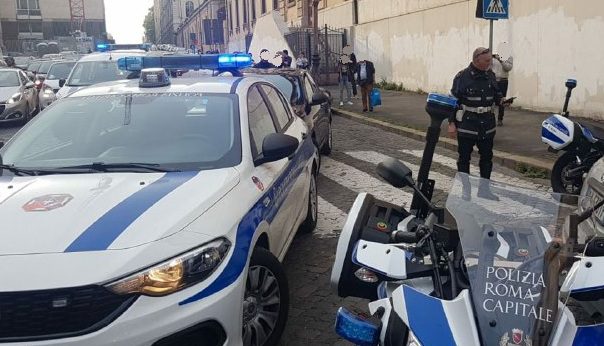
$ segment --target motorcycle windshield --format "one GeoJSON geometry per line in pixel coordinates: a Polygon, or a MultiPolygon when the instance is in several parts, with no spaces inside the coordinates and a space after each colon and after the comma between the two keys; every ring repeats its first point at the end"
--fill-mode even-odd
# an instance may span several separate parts
{"type": "Polygon", "coordinates": [[[472,300],[483,345],[547,345],[557,318],[559,307],[559,287],[562,262],[561,248],[567,236],[564,226],[565,217],[576,209],[576,198],[548,192],[529,190],[522,187],[507,185],[458,173],[445,206],[456,220],[472,294],[472,300]],[[477,197],[494,194],[499,200],[477,197]]]}

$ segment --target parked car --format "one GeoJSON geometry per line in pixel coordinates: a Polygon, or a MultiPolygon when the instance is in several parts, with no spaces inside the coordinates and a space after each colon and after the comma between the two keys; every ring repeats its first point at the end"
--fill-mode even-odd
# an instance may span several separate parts
{"type": "Polygon", "coordinates": [[[0,70],[0,123],[15,122],[25,123],[35,115],[39,111],[38,92],[35,88],[33,83],[22,70],[15,68],[4,68],[0,70]]]}
{"type": "Polygon", "coordinates": [[[56,97],[60,99],[78,90],[91,85],[104,82],[126,79],[138,75],[135,73],[130,73],[119,69],[117,63],[119,58],[130,56],[143,56],[147,53],[142,50],[119,50],[115,51],[90,54],[81,58],[74,66],[69,76],[65,79],[59,80],[60,89],[56,97]]]}
{"type": "Polygon", "coordinates": [[[51,66],[46,76],[44,83],[52,89],[56,93],[60,90],[59,82],[62,78],[63,80],[67,79],[71,71],[77,62],[74,61],[55,61],[51,66]]]}
{"type": "Polygon", "coordinates": [[[310,74],[307,70],[290,68],[282,69],[281,68],[269,69],[248,68],[243,70],[244,75],[258,75],[275,85],[289,100],[297,116],[305,120],[307,124],[312,130],[313,139],[321,154],[330,155],[333,146],[332,123],[331,98],[329,92],[318,86],[310,74]]]}
{"type": "Polygon", "coordinates": [[[33,59],[32,57],[28,56],[17,56],[19,57],[14,57],[16,66],[21,69],[24,70],[26,70],[28,65],[33,59]]]}

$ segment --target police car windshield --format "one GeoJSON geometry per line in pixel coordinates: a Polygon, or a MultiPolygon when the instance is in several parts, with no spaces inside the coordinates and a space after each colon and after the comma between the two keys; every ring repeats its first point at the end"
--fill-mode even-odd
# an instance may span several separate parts
{"type": "Polygon", "coordinates": [[[21,168],[49,169],[82,166],[100,162],[106,165],[121,163],[149,163],[180,170],[198,170],[231,167],[241,163],[241,145],[237,95],[228,94],[173,93],[169,94],[146,94],[112,95],[66,98],[56,102],[45,111],[45,116],[37,118],[0,150],[3,163],[21,168]]]}
{"type": "Polygon", "coordinates": [[[117,64],[117,60],[113,60],[111,61],[95,61],[79,62],[75,65],[67,83],[68,86],[87,86],[99,83],[124,79],[127,79],[132,73],[130,72],[119,70],[117,64]]]}
{"type": "Polygon", "coordinates": [[[62,62],[60,63],[54,63],[51,67],[49,71],[46,79],[49,80],[62,79],[66,79],[71,71],[75,64],[75,62],[62,62]]]}

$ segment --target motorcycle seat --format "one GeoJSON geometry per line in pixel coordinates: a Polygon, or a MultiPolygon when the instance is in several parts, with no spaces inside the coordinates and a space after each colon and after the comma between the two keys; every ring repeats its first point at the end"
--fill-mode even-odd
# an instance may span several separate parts
{"type": "Polygon", "coordinates": [[[604,128],[599,126],[589,124],[581,123],[580,122],[581,126],[582,126],[590,130],[593,136],[600,141],[604,141],[604,128]]]}

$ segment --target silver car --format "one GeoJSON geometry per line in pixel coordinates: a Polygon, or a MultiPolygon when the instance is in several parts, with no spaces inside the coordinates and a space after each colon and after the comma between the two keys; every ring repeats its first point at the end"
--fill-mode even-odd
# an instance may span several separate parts
{"type": "Polygon", "coordinates": [[[22,70],[9,68],[0,69],[0,123],[9,122],[17,122],[26,123],[37,111],[39,107],[38,102],[38,92],[33,83],[25,74],[22,70]]]}

